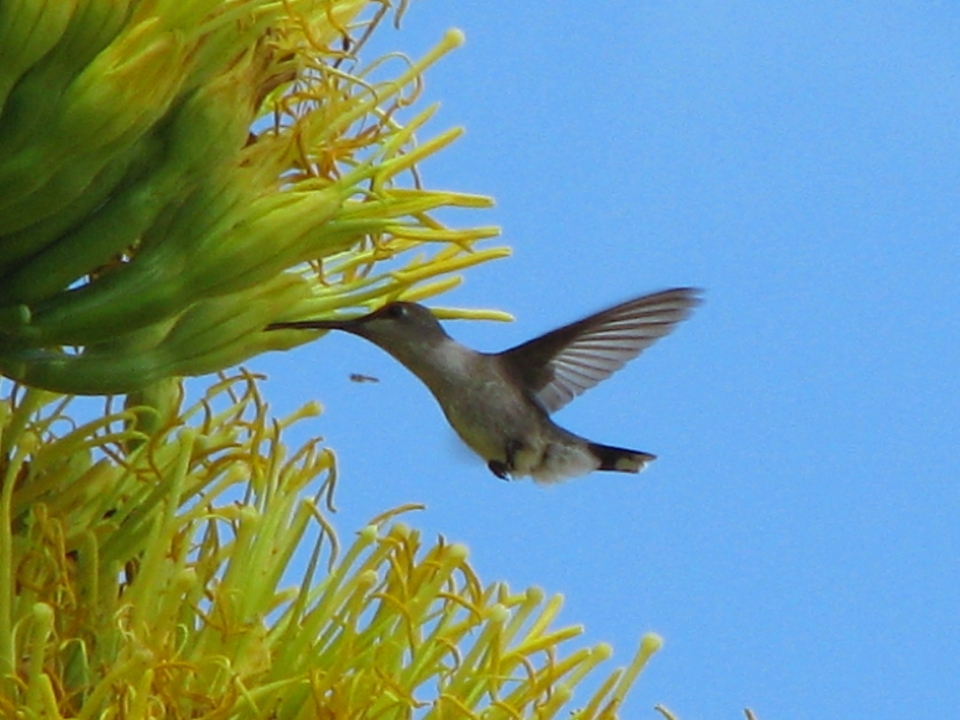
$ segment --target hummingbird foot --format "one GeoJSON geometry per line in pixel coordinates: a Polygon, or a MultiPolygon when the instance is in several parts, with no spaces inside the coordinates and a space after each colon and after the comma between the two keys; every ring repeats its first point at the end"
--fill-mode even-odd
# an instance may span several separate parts
{"type": "Polygon", "coordinates": [[[503,480],[508,480],[512,479],[512,474],[516,468],[516,454],[524,448],[524,444],[516,440],[511,440],[507,442],[505,449],[506,461],[494,459],[488,461],[488,467],[494,475],[503,480]]]}
{"type": "Polygon", "coordinates": [[[495,476],[502,480],[508,481],[511,479],[510,474],[510,468],[508,464],[499,460],[490,460],[488,463],[488,467],[495,476]]]}

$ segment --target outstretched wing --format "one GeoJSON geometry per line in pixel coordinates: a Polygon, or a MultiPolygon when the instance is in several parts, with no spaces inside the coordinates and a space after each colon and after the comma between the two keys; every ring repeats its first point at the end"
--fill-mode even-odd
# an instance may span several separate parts
{"type": "Polygon", "coordinates": [[[504,352],[501,357],[507,368],[533,391],[535,397],[549,414],[554,412],[585,391],[609,376],[660,338],[671,332],[675,325],[687,317],[700,301],[694,288],[676,288],[634,299],[558,329],[504,352]]]}

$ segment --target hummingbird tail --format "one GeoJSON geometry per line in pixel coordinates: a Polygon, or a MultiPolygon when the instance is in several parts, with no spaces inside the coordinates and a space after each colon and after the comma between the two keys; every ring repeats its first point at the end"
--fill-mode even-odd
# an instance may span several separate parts
{"type": "Polygon", "coordinates": [[[637,473],[643,470],[647,464],[656,459],[655,455],[648,453],[594,443],[589,443],[588,448],[600,463],[598,470],[637,473]]]}

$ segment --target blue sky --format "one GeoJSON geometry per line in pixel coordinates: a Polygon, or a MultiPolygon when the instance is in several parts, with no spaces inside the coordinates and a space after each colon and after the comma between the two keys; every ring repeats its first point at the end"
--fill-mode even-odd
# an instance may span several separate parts
{"type": "Polygon", "coordinates": [[[251,366],[271,376],[265,392],[279,414],[315,397],[327,409],[304,429],[323,436],[340,458],[337,528],[345,536],[388,507],[422,501],[428,510],[406,519],[425,533],[465,543],[482,579],[565,594],[564,624],[585,624],[587,642],[613,642],[616,662],[628,662],[643,631],[658,631],[666,640],[630,696],[623,717],[656,717],[651,706],[662,702],[683,718],[737,718],[748,705],[763,719],[960,717],[960,241],[960,4],[944,2],[482,2],[414,2],[400,32],[384,29],[380,45],[419,56],[451,26],[464,29],[468,43],[427,74],[426,98],[443,102],[432,129],[465,125],[467,136],[420,168],[427,186],[493,195],[495,210],[445,216],[452,224],[498,224],[515,256],[471,271],[464,286],[438,301],[445,305],[503,308],[517,316],[515,324],[448,322],[451,335],[482,350],[499,350],[631,296],[682,284],[706,288],[706,303],[679,330],[556,416],[559,423],[594,440],[655,452],[661,458],[640,476],[598,474],[550,487],[500,481],[458,444],[427,391],[386,354],[356,338],[329,336],[307,348],[261,357],[251,366]],[[378,384],[350,383],[351,371],[377,376],[378,384]]]}

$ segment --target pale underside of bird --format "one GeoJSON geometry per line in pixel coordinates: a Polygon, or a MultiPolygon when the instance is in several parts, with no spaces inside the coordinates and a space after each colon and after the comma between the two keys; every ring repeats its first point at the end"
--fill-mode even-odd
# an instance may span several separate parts
{"type": "Polygon", "coordinates": [[[343,330],[370,340],[392,355],[424,382],[436,398],[451,426],[468,446],[483,458],[494,475],[504,479],[531,476],[537,482],[553,482],[597,470],[637,473],[656,457],[650,453],[593,443],[556,425],[548,416],[619,369],[660,338],[671,332],[700,302],[697,289],[676,288],[629,300],[500,353],[479,353],[453,340],[427,308],[413,303],[393,302],[370,314],[352,319],[326,319],[274,323],[267,330],[343,330]]]}

